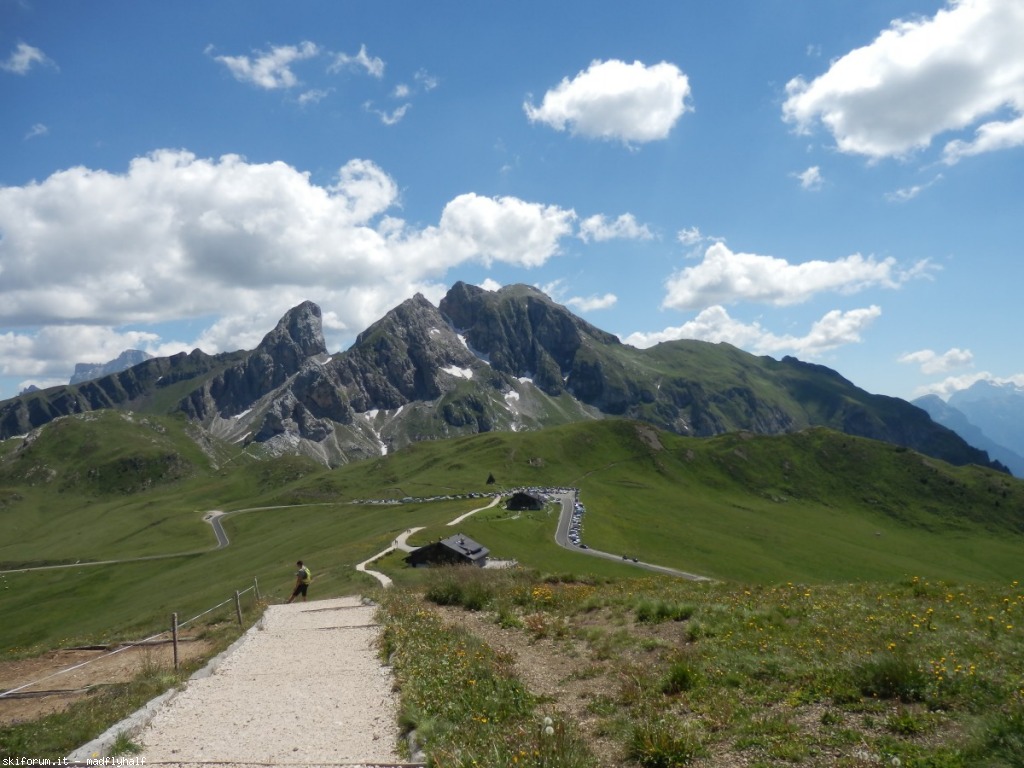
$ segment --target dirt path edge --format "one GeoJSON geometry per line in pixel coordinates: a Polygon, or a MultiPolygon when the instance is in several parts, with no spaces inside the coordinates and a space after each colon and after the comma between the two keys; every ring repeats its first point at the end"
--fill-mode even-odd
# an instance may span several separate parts
{"type": "MultiPolygon", "coordinates": [[[[118,736],[123,733],[132,738],[140,734],[160,709],[182,691],[184,687],[177,687],[169,690],[151,700],[127,717],[112,726],[94,739],[70,753],[66,758],[69,763],[84,763],[88,760],[109,757],[109,752],[118,736]]],[[[263,623],[262,615],[247,631],[222,652],[211,658],[209,662],[190,676],[189,680],[201,679],[212,675],[224,660],[250,639],[251,635],[260,629],[263,623]]]]}

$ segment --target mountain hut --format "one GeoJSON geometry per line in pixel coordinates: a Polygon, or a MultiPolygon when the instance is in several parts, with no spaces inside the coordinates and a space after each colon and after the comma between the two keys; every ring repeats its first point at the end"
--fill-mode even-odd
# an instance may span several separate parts
{"type": "Polygon", "coordinates": [[[421,547],[413,551],[403,560],[412,567],[426,567],[432,565],[466,564],[481,567],[486,565],[489,551],[486,547],[461,534],[456,535],[421,547]]]}

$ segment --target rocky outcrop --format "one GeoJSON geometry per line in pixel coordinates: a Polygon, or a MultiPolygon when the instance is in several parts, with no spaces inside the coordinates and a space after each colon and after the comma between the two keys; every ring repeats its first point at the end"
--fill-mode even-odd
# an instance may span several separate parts
{"type": "Polygon", "coordinates": [[[496,370],[518,377],[530,377],[539,388],[553,397],[564,391],[566,378],[574,374],[580,379],[580,386],[588,392],[586,380],[588,373],[585,366],[574,369],[577,354],[588,342],[597,347],[621,345],[618,338],[586,323],[536,289],[528,286],[512,286],[493,292],[460,282],[455,284],[439,304],[440,311],[465,338],[469,346],[487,359],[496,370]]]}
{"type": "Polygon", "coordinates": [[[263,339],[256,349],[190,394],[178,406],[191,418],[206,422],[215,414],[223,418],[237,415],[251,408],[254,403],[284,384],[299,371],[309,358],[327,353],[322,331],[321,310],[316,304],[306,301],[289,311],[263,339]]]}
{"type": "Polygon", "coordinates": [[[345,376],[373,408],[375,399],[385,407],[393,407],[416,400],[432,400],[441,396],[443,389],[440,374],[444,368],[469,368],[478,362],[452,332],[438,310],[419,293],[414,298],[404,302],[358,336],[354,345],[337,363],[345,370],[345,376]]]}
{"type": "Polygon", "coordinates": [[[101,364],[77,363],[69,384],[73,385],[123,371],[152,358],[152,355],[140,350],[125,350],[114,360],[101,364]]]}

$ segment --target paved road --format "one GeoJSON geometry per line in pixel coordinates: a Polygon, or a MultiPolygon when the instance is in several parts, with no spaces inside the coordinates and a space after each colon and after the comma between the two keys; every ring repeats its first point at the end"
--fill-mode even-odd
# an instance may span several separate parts
{"type": "Polygon", "coordinates": [[[645,570],[683,578],[694,581],[713,581],[708,577],[641,561],[626,560],[621,556],[589,548],[584,549],[574,545],[569,541],[568,536],[574,507],[575,497],[573,493],[562,493],[554,496],[561,506],[561,510],[555,536],[555,540],[558,545],[575,553],[598,557],[634,566],[645,570]]]}
{"type": "Polygon", "coordinates": [[[230,544],[229,538],[223,528],[220,518],[226,514],[222,511],[218,510],[212,510],[203,517],[203,520],[211,525],[213,529],[218,542],[216,549],[222,549],[226,547],[230,544]]]}

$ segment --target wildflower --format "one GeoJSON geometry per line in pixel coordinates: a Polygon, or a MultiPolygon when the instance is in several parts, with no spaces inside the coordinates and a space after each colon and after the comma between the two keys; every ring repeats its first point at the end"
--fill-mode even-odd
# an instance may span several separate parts
{"type": "Polygon", "coordinates": [[[549,736],[553,736],[554,732],[554,730],[553,726],[549,725],[544,728],[544,731],[545,735],[549,736]]]}

